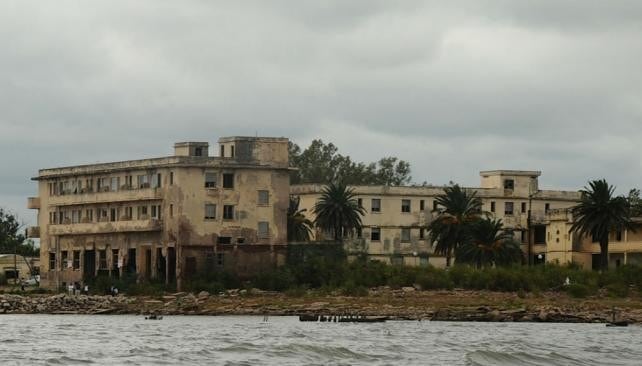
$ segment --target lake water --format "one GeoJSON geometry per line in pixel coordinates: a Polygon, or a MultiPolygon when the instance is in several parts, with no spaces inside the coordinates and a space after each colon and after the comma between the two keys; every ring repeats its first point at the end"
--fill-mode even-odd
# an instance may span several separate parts
{"type": "Polygon", "coordinates": [[[9,315],[1,315],[0,320],[0,365],[66,365],[70,364],[141,365],[412,365],[642,365],[642,327],[608,328],[601,324],[491,323],[398,321],[372,324],[320,323],[299,322],[295,317],[269,317],[266,323],[262,317],[240,316],[213,317],[197,316],[171,316],[159,321],[149,321],[140,316],[9,315]]]}

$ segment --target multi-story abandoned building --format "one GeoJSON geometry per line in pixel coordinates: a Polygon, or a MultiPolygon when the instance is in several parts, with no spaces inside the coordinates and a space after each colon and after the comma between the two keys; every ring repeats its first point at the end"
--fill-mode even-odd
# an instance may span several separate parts
{"type": "Polygon", "coordinates": [[[173,156],[148,159],[44,169],[33,180],[38,181],[38,197],[29,198],[27,207],[38,210],[38,226],[29,228],[28,236],[41,238],[41,278],[43,286],[54,288],[100,275],[111,276],[135,275],[140,279],[159,279],[168,282],[176,281],[180,289],[181,281],[205,269],[234,267],[242,276],[279,261],[280,250],[287,241],[286,219],[289,193],[288,142],[286,138],[240,137],[219,138],[219,156],[210,156],[208,142],[184,142],[175,144],[173,156]]]}
{"type": "MultiPolygon", "coordinates": [[[[437,208],[436,197],[443,194],[443,187],[431,186],[354,186],[353,188],[360,205],[365,209],[366,213],[362,219],[363,227],[356,238],[347,240],[348,253],[367,253],[369,258],[397,264],[445,266],[446,259],[433,253],[433,249],[426,228],[435,217],[437,208]]],[[[534,263],[546,261],[547,245],[547,226],[549,222],[545,214],[551,210],[571,207],[579,201],[581,195],[575,191],[540,190],[538,183],[539,171],[498,170],[498,171],[481,171],[481,187],[465,188],[481,198],[483,205],[482,209],[494,217],[502,220],[505,228],[513,230],[516,239],[521,241],[525,255],[530,254],[534,263]]],[[[291,193],[301,198],[300,205],[313,220],[313,206],[320,197],[324,186],[313,184],[291,186],[291,193]]],[[[323,235],[317,232],[317,238],[323,235]]]]}

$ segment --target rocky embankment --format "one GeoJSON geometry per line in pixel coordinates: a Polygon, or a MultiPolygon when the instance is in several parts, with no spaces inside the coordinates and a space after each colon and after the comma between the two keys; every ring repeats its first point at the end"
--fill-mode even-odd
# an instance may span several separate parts
{"type": "Polygon", "coordinates": [[[214,295],[204,292],[198,294],[182,293],[168,294],[164,296],[148,297],[64,295],[0,295],[0,314],[142,314],[153,313],[167,315],[350,315],[385,316],[391,319],[450,321],[535,322],[551,322],[582,323],[610,321],[614,309],[618,320],[625,320],[632,323],[642,323],[642,301],[639,297],[620,299],[603,298],[575,299],[559,293],[552,293],[520,297],[516,294],[481,291],[416,291],[411,288],[395,290],[385,288],[371,290],[369,296],[357,297],[342,296],[338,294],[291,297],[283,294],[256,290],[230,290],[224,293],[214,295]]]}

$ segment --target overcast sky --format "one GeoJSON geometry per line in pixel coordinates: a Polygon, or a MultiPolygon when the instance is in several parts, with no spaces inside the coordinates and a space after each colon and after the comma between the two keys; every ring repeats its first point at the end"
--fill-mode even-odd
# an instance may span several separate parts
{"type": "Polygon", "coordinates": [[[303,147],[316,137],[336,144],[342,152],[358,160],[372,161],[389,154],[411,162],[413,181],[441,184],[452,180],[472,187],[479,184],[478,171],[488,169],[541,170],[540,187],[580,189],[588,179],[605,177],[623,192],[642,183],[642,1],[407,1],[160,1],[5,1],[0,2],[0,206],[17,213],[28,224],[34,224],[36,213],[26,209],[26,197],[36,195],[36,184],[29,180],[40,168],[170,155],[174,141],[203,140],[213,143],[222,135],[287,136],[303,147]]]}

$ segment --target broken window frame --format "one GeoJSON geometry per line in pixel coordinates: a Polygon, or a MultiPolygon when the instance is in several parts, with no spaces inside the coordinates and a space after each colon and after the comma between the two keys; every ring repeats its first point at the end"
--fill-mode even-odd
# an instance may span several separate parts
{"type": "Polygon", "coordinates": [[[379,198],[375,198],[371,199],[371,212],[374,213],[380,213],[381,211],[381,199],[379,198]]]}
{"type": "Polygon", "coordinates": [[[410,228],[401,228],[400,241],[403,243],[407,243],[411,241],[411,233],[410,228]]]}
{"type": "Polygon", "coordinates": [[[234,205],[224,205],[223,208],[223,220],[229,221],[234,220],[234,214],[235,208],[234,210],[234,205]]]}
{"type": "Polygon", "coordinates": [[[507,216],[513,216],[514,214],[514,202],[510,201],[504,203],[504,215],[507,216]]]}
{"type": "Polygon", "coordinates": [[[218,174],[214,172],[205,172],[204,183],[204,187],[207,188],[216,188],[217,186],[217,176],[218,174]]]}
{"type": "Polygon", "coordinates": [[[257,234],[258,238],[263,239],[269,238],[270,236],[269,223],[268,221],[259,221],[257,225],[257,234]]]}
{"type": "Polygon", "coordinates": [[[401,202],[401,212],[404,213],[410,213],[411,211],[411,200],[409,199],[402,199],[401,202]]]}
{"type": "Polygon", "coordinates": [[[74,250],[72,253],[73,256],[72,261],[72,270],[80,270],[80,261],[81,251],[79,250],[74,250]]]}
{"type": "Polygon", "coordinates": [[[257,204],[260,206],[267,206],[270,204],[269,199],[269,191],[267,190],[258,190],[258,195],[257,204]]]}
{"type": "Polygon", "coordinates": [[[204,208],[204,219],[207,220],[215,220],[216,218],[216,209],[217,205],[213,204],[207,203],[204,208]]]}
{"type": "Polygon", "coordinates": [[[510,190],[514,190],[515,183],[514,179],[505,179],[503,182],[504,189],[510,190]]]}

